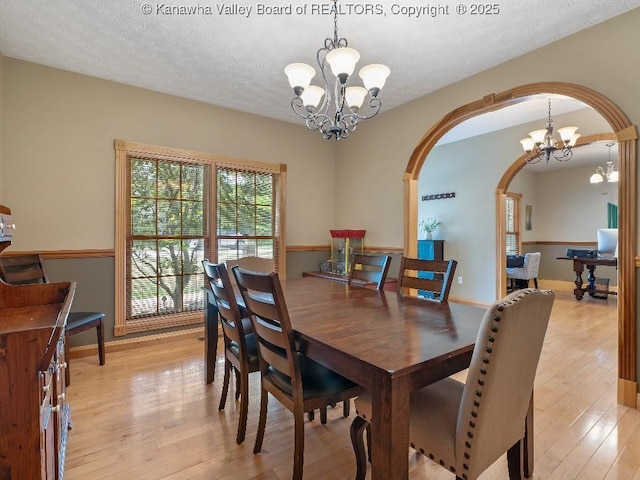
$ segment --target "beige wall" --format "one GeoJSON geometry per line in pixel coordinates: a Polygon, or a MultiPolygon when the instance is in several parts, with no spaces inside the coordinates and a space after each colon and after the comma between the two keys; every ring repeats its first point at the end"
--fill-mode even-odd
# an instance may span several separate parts
{"type": "Polygon", "coordinates": [[[4,57],[2,78],[4,88],[2,117],[4,121],[0,189],[0,202],[10,207],[18,226],[12,250],[111,249],[114,245],[114,138],[288,165],[287,218],[287,243],[292,244],[309,244],[326,243],[327,231],[333,220],[334,176],[334,145],[300,125],[281,122],[176,97],[4,57]]]}

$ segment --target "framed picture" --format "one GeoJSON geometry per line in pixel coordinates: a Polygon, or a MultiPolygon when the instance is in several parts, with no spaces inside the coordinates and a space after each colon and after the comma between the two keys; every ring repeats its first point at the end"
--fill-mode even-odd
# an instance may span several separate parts
{"type": "Polygon", "coordinates": [[[530,231],[532,230],[532,205],[526,205],[525,208],[525,230],[530,231]]]}

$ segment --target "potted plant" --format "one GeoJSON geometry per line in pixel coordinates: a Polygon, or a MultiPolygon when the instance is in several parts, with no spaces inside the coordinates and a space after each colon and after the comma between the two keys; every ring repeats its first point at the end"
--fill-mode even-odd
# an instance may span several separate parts
{"type": "Polygon", "coordinates": [[[419,225],[422,231],[425,232],[425,239],[432,239],[432,233],[437,229],[441,222],[435,218],[428,218],[420,221],[419,225]]]}

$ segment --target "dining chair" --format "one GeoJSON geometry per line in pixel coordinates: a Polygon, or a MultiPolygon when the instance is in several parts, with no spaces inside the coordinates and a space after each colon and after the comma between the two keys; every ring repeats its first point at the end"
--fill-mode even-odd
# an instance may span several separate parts
{"type": "MultiPolygon", "coordinates": [[[[49,283],[48,275],[43,258],[40,254],[27,254],[23,255],[0,256],[0,277],[7,283],[15,285],[38,283],[49,283]]],[[[67,364],[65,371],[65,385],[70,386],[69,349],[69,337],[92,328],[96,328],[99,360],[100,365],[105,365],[104,326],[103,321],[105,314],[101,312],[70,312],[68,316],[65,331],[65,357],[67,364]]]]}
{"type": "Polygon", "coordinates": [[[294,415],[294,453],[293,480],[302,479],[304,452],[304,413],[343,401],[347,401],[364,392],[363,388],[329,369],[310,359],[298,350],[279,276],[276,272],[268,274],[248,271],[234,266],[233,272],[251,318],[258,348],[261,378],[261,389],[260,412],[258,430],[254,447],[254,455],[261,451],[265,432],[268,400],[269,393],[294,415]]]}
{"type": "Polygon", "coordinates": [[[382,290],[385,282],[391,260],[391,257],[387,255],[372,255],[356,253],[352,257],[348,279],[348,284],[361,284],[374,283],[377,290],[382,290]]]}
{"type": "MultiPolygon", "coordinates": [[[[550,291],[524,289],[513,293],[495,303],[487,311],[480,326],[465,384],[450,377],[413,392],[411,396],[409,419],[409,441],[412,448],[454,473],[457,480],[474,480],[507,451],[509,479],[521,479],[520,451],[523,446],[528,411],[532,404],[534,379],[555,295],[550,291]]],[[[351,436],[357,463],[357,480],[365,479],[366,459],[363,434],[372,420],[371,396],[366,392],[354,401],[358,415],[351,424],[351,436]]]]}
{"type": "Polygon", "coordinates": [[[440,302],[447,302],[448,298],[457,265],[457,261],[452,259],[448,260],[430,260],[411,258],[402,256],[398,278],[398,286],[397,293],[402,294],[404,288],[418,289],[419,295],[429,300],[440,302]]]}
{"type": "MultiPolygon", "coordinates": [[[[239,266],[244,269],[257,272],[268,273],[275,272],[276,270],[275,260],[267,258],[252,256],[244,257],[236,259],[230,259],[226,261],[227,270],[230,271],[235,266],[239,266]]],[[[235,285],[235,278],[233,275],[229,275],[232,283],[235,285]]]]}
{"type": "Polygon", "coordinates": [[[256,341],[252,332],[250,319],[242,316],[225,263],[213,264],[206,259],[202,261],[205,274],[215,300],[223,333],[225,366],[223,385],[219,406],[219,410],[224,410],[228,393],[231,374],[234,370],[236,381],[236,400],[240,399],[240,407],[236,443],[241,444],[245,438],[248,412],[249,396],[249,373],[259,372],[259,365],[256,341]]]}
{"type": "Polygon", "coordinates": [[[506,276],[510,281],[510,289],[515,289],[514,280],[519,280],[526,281],[526,288],[529,284],[529,280],[533,279],[535,288],[538,289],[538,275],[541,258],[541,252],[533,252],[524,254],[524,262],[522,267],[514,267],[506,269],[506,276]]]}

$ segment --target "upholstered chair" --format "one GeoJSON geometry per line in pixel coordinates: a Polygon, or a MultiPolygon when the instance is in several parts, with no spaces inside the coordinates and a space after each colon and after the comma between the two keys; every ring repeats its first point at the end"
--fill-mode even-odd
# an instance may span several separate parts
{"type": "Polygon", "coordinates": [[[511,288],[513,288],[514,280],[525,280],[527,283],[527,288],[529,284],[529,280],[533,279],[534,281],[535,288],[538,288],[538,275],[541,257],[541,252],[536,252],[534,253],[526,253],[524,257],[524,263],[522,267],[514,267],[506,269],[507,279],[511,280],[511,288]]]}
{"type": "MultiPolygon", "coordinates": [[[[554,299],[554,292],[529,289],[514,292],[491,306],[484,316],[477,338],[465,384],[449,377],[412,393],[409,416],[410,429],[409,440],[411,447],[455,474],[458,480],[474,480],[507,451],[510,480],[521,479],[521,447],[525,450],[524,440],[527,419],[532,426],[533,383],[554,299]]],[[[358,415],[352,424],[351,433],[357,461],[357,480],[364,480],[367,464],[363,437],[364,429],[377,420],[371,417],[371,397],[366,393],[354,400],[358,415]]]]}

